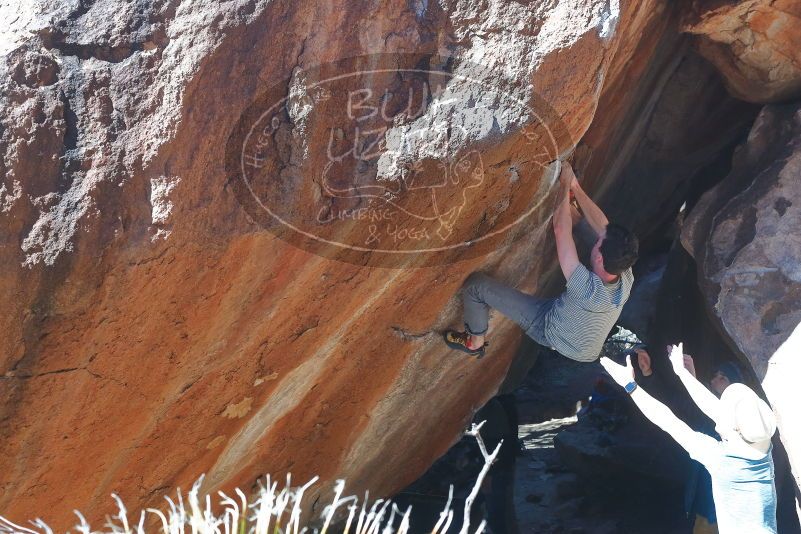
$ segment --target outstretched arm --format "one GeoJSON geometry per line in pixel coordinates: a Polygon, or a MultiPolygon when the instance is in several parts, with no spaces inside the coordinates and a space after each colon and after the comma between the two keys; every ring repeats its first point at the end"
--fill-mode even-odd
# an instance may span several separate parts
{"type": "Polygon", "coordinates": [[[558,203],[553,216],[553,222],[558,258],[561,269],[566,279],[568,281],[579,264],[578,255],[572,233],[572,225],[571,208],[569,200],[570,184],[569,180],[572,173],[566,174],[565,169],[570,167],[565,163],[562,167],[560,178],[561,183],[558,203]]]}
{"type": "Polygon", "coordinates": [[[701,383],[699,382],[685,365],[685,357],[683,353],[683,344],[671,346],[670,353],[670,360],[674,371],[677,375],[693,400],[700,410],[716,423],[719,419],[719,410],[720,402],[718,398],[701,383]]]}
{"type": "MultiPolygon", "coordinates": [[[[646,417],[653,423],[666,432],[683,448],[694,458],[699,460],[704,458],[707,451],[718,444],[717,440],[699,432],[693,431],[687,424],[682,421],[666,406],[651,396],[642,387],[637,387],[631,394],[631,398],[646,417]]],[[[622,386],[634,380],[630,357],[628,355],[626,367],[618,364],[606,357],[601,358],[601,364],[613,379],[622,386]]]]}
{"type": "Polygon", "coordinates": [[[570,186],[578,203],[588,222],[595,232],[599,236],[604,234],[606,227],[609,222],[604,213],[586,193],[576,179],[572,169],[567,162],[562,166],[567,169],[571,177],[570,186]]]}

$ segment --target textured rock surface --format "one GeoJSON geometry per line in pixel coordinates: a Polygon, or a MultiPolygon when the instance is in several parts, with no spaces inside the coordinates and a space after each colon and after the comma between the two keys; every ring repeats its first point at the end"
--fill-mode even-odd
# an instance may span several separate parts
{"type": "MultiPolygon", "coordinates": [[[[478,364],[445,351],[430,330],[457,321],[457,309],[449,299],[469,272],[481,267],[529,290],[552,259],[541,252],[548,235],[549,201],[519,229],[528,237],[485,257],[415,269],[385,269],[338,262],[292,247],[254,223],[238,203],[225,172],[224,144],[239,116],[265,86],[336,58],[379,52],[453,55],[456,67],[469,61],[486,65],[485,87],[503,83],[518,96],[538,92],[562,118],[566,135],[559,148],[567,151],[592,122],[607,77],[634,80],[648,62],[648,47],[632,62],[641,34],[658,42],[666,2],[553,1],[529,5],[503,2],[329,3],[316,6],[280,1],[103,1],[91,3],[27,2],[3,10],[16,10],[3,32],[0,215],[0,293],[3,304],[0,349],[0,440],[0,509],[13,520],[44,515],[58,529],[72,524],[71,509],[81,508],[94,520],[111,510],[108,494],[117,490],[131,509],[162,503],[161,495],[208,472],[207,489],[247,486],[260,474],[292,472],[296,480],[321,475],[324,485],[345,476],[354,492],[390,493],[414,479],[456,439],[473,410],[494,393],[508,366],[520,332],[505,320],[494,323],[492,356],[478,364]]],[[[462,228],[495,224],[482,216],[512,202],[547,201],[548,186],[535,171],[507,181],[531,159],[520,132],[513,129],[464,139],[460,148],[480,147],[491,185],[474,199],[462,228]]],[[[326,131],[322,124],[305,124],[307,140],[326,131]]],[[[302,149],[302,136],[286,146],[302,149]]]]}
{"type": "Polygon", "coordinates": [[[801,4],[796,0],[743,0],[739,1],[721,0],[694,0],[684,19],[683,30],[696,36],[695,44],[700,53],[715,65],[723,75],[732,94],[747,101],[764,103],[784,101],[801,96],[801,4]]]}
{"type": "Polygon", "coordinates": [[[758,376],[763,378],[771,356],[801,320],[801,239],[795,230],[801,223],[801,187],[797,179],[801,170],[801,116],[797,106],[767,106],[758,117],[745,144],[736,150],[730,176],[704,195],[686,220],[682,233],[682,243],[698,262],[701,282],[715,313],[741,352],[748,356],[758,376]]]}
{"type": "Polygon", "coordinates": [[[795,383],[801,359],[798,352],[791,349],[792,343],[786,343],[781,355],[777,351],[801,322],[801,238],[797,231],[801,223],[801,109],[797,105],[766,106],[757,118],[746,142],[735,152],[730,175],[717,186],[705,194],[691,212],[682,231],[682,244],[696,259],[700,284],[712,315],[743,356],[749,360],[780,418],[780,431],[791,461],[796,480],[801,479],[801,444],[795,383]]]}
{"type": "MultiPolygon", "coordinates": [[[[413,480],[454,442],[475,411],[500,387],[521,334],[509,321],[493,321],[491,355],[479,363],[443,350],[435,330],[459,321],[453,294],[470,271],[484,269],[528,291],[556,281],[550,235],[551,185],[524,129],[537,121],[523,109],[504,114],[498,93],[530,105],[540,96],[558,119],[557,152],[566,153],[582,138],[575,158],[589,188],[603,195],[610,215],[648,236],[663,234],[701,168],[713,162],[753,115],[753,108],[728,98],[711,68],[688,53],[686,40],[678,33],[679,3],[664,1],[553,0],[528,4],[498,1],[331,2],[171,0],[30,1],[0,4],[0,100],[0,330],[0,474],[0,510],[13,520],[42,516],[58,529],[71,525],[73,507],[95,520],[112,509],[108,493],[117,491],[131,509],[162,504],[161,495],[207,472],[206,490],[246,487],[263,473],[323,478],[312,502],[337,478],[348,478],[348,491],[390,494],[413,480]],[[480,90],[462,90],[456,106],[428,106],[422,117],[460,118],[452,149],[481,156],[483,187],[472,189],[448,230],[468,237],[501,228],[511,212],[538,205],[531,216],[488,246],[447,251],[434,261],[422,253],[388,264],[369,252],[293,246],[244,204],[225,149],[243,113],[269,86],[299,98],[270,138],[283,159],[274,176],[302,179],[278,190],[291,215],[305,214],[324,200],[331,210],[355,206],[320,193],[321,146],[332,139],[334,105],[304,100],[308,73],[321,63],[378,53],[410,53],[414,59],[441,57],[449,70],[478,79],[480,90]],[[478,122],[456,112],[487,102],[490,111],[478,122]]],[[[701,266],[703,287],[727,332],[762,374],[773,351],[797,322],[797,238],[785,228],[798,227],[797,158],[797,111],[769,107],[739,155],[732,176],[698,205],[683,237],[701,266]]],[[[791,2],[705,3],[684,18],[684,31],[700,35],[698,49],[722,71],[730,91],[753,102],[788,98],[798,90],[797,34],[791,2]]],[[[363,75],[345,88],[404,89],[402,78],[363,75]]],[[[346,224],[328,230],[355,243],[368,233],[364,225],[346,224]]],[[[428,201],[406,188],[398,201],[411,210],[428,201]]],[[[417,171],[423,181],[439,177],[436,162],[426,159],[417,171]]]]}
{"type": "MultiPolygon", "coordinates": [[[[664,244],[658,242],[671,233],[671,226],[680,207],[694,187],[698,187],[700,172],[740,139],[759,108],[730,97],[714,67],[687,48],[687,42],[671,32],[654,32],[644,44],[655,41],[652,62],[642,74],[642,81],[630,89],[632,72],[626,72],[615,81],[616,90],[605,94],[600,109],[621,108],[617,118],[602,115],[592,124],[577,149],[578,168],[597,184],[596,191],[604,208],[615,214],[619,222],[637,229],[644,251],[664,244]],[[616,119],[616,125],[607,124],[616,119]]],[[[669,25],[676,22],[669,17],[676,14],[667,11],[662,17],[669,25]]],[[[650,56],[641,49],[634,57],[650,56]]]]}

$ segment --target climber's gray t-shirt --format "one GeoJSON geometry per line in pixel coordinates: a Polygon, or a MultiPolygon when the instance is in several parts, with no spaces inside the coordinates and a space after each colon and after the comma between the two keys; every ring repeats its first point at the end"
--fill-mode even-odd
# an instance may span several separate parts
{"type": "Polygon", "coordinates": [[[580,264],[572,274],[567,282],[566,291],[556,299],[545,317],[544,337],[556,351],[569,358],[580,361],[593,361],[598,358],[604,341],[620,315],[623,306],[629,297],[634,278],[631,268],[624,271],[614,283],[606,284],[596,275],[580,264]]]}

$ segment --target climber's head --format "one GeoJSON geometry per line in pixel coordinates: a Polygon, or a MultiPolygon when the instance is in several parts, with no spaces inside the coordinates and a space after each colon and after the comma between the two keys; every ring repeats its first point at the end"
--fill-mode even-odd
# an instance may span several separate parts
{"type": "Polygon", "coordinates": [[[618,275],[633,265],[637,261],[639,244],[637,237],[623,226],[611,223],[606,226],[604,235],[600,236],[592,250],[590,259],[593,270],[597,275],[604,272],[614,275],[618,275]]]}
{"type": "Polygon", "coordinates": [[[721,405],[720,414],[716,423],[716,430],[723,439],[729,441],[741,441],[750,446],[763,450],[767,447],[772,436],[776,430],[776,418],[770,406],[748,387],[743,384],[735,383],[726,388],[720,399],[721,405]]]}

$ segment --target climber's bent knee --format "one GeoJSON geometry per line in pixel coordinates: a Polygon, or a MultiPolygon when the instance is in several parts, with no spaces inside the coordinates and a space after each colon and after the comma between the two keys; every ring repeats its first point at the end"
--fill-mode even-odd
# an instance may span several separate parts
{"type": "Polygon", "coordinates": [[[474,272],[467,277],[463,283],[462,290],[469,293],[475,297],[481,297],[482,290],[488,280],[492,278],[482,272],[474,272]]]}

